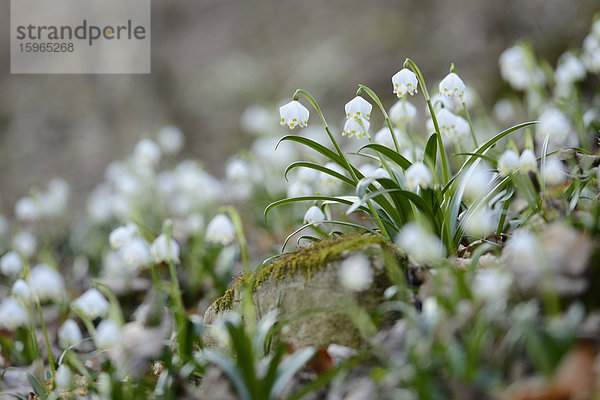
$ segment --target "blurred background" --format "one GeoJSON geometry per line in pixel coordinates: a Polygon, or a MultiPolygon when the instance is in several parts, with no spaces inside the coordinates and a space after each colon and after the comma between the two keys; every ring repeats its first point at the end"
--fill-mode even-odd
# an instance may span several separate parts
{"type": "Polygon", "coordinates": [[[358,83],[366,84],[378,92],[387,107],[396,100],[391,91],[390,79],[408,56],[416,61],[431,86],[448,73],[449,63],[454,62],[462,78],[481,95],[490,108],[506,86],[500,80],[497,64],[499,54],[516,39],[525,38],[534,45],[537,55],[553,63],[566,48],[578,46],[589,29],[592,14],[600,8],[597,0],[442,1],[276,0],[237,1],[229,0],[154,0],[152,6],[152,73],[148,75],[11,75],[9,55],[10,1],[0,1],[0,182],[0,213],[11,215],[14,203],[33,185],[43,186],[51,177],[62,176],[72,185],[75,205],[101,180],[106,163],[129,154],[140,137],[153,137],[163,125],[172,124],[182,129],[187,141],[184,156],[202,159],[206,170],[223,177],[223,163],[240,148],[248,147],[253,139],[240,128],[240,117],[247,107],[256,103],[274,111],[300,86],[316,96],[333,124],[341,121],[344,103],[353,97],[358,83]]]}

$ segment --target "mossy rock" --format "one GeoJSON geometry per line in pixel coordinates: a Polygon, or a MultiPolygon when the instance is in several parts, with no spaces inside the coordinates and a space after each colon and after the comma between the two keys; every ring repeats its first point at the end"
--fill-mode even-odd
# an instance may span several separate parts
{"type": "MultiPolygon", "coordinates": [[[[321,241],[309,247],[284,255],[277,260],[267,265],[253,275],[240,278],[232,288],[222,297],[216,300],[207,310],[204,317],[205,323],[210,324],[229,311],[239,307],[241,300],[241,289],[250,283],[253,287],[253,300],[258,318],[279,307],[281,320],[289,321],[280,333],[280,339],[296,346],[306,346],[310,345],[325,348],[332,343],[357,348],[361,341],[359,331],[346,313],[341,308],[350,302],[356,303],[367,309],[373,308],[382,302],[383,292],[390,284],[384,261],[386,253],[399,265],[405,259],[393,244],[377,235],[348,235],[321,241]],[[339,269],[344,260],[358,252],[366,256],[370,260],[373,273],[373,283],[369,288],[358,293],[353,293],[341,286],[339,279],[339,269]]],[[[206,333],[203,338],[207,347],[218,347],[216,340],[206,333]]]]}

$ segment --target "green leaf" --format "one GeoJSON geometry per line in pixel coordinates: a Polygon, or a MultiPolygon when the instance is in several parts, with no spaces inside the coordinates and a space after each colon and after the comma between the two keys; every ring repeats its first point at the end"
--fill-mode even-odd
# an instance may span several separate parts
{"type": "Polygon", "coordinates": [[[227,358],[217,351],[208,349],[204,349],[203,354],[205,359],[219,367],[229,378],[240,396],[244,400],[253,400],[249,391],[245,383],[244,378],[240,370],[231,359],[227,358]]]}
{"type": "Polygon", "coordinates": [[[426,145],[424,154],[426,158],[430,160],[432,171],[435,171],[435,168],[437,156],[437,137],[438,133],[434,132],[430,137],[428,140],[426,145]]]}
{"type": "Polygon", "coordinates": [[[338,179],[348,184],[354,188],[355,184],[353,180],[347,177],[342,174],[319,164],[311,162],[302,161],[298,161],[291,164],[287,167],[284,173],[284,177],[287,181],[287,175],[292,169],[300,167],[304,167],[309,168],[325,173],[338,179]]]}
{"type": "Polygon", "coordinates": [[[35,376],[28,372],[26,372],[26,373],[28,380],[32,387],[35,393],[39,396],[41,400],[47,400],[47,395],[44,387],[35,376]]]}
{"type": "Polygon", "coordinates": [[[276,374],[277,376],[270,392],[269,399],[276,399],[289,381],[315,354],[315,349],[311,347],[307,347],[297,351],[290,356],[278,366],[276,374]]]}
{"type": "Polygon", "coordinates": [[[327,158],[336,163],[342,166],[345,166],[344,160],[337,154],[328,148],[321,144],[317,142],[307,138],[301,136],[289,135],[280,139],[276,147],[283,141],[291,141],[299,143],[304,145],[318,152],[323,155],[327,158]]]}
{"type": "Polygon", "coordinates": [[[411,162],[401,155],[395,151],[385,146],[379,144],[371,143],[360,148],[358,151],[359,152],[366,148],[374,150],[386,156],[387,157],[403,169],[405,170],[411,166],[411,162]]]}
{"type": "Polygon", "coordinates": [[[296,202],[305,201],[327,201],[349,205],[353,204],[352,200],[347,199],[347,196],[340,196],[336,197],[330,196],[321,196],[316,195],[312,196],[302,196],[290,198],[287,198],[273,202],[267,206],[264,212],[265,222],[268,223],[268,213],[273,209],[279,206],[296,202]]]}
{"type": "Polygon", "coordinates": [[[18,399],[23,400],[27,400],[27,398],[26,396],[14,393],[6,392],[0,392],[0,398],[3,396],[11,396],[18,399]]]}

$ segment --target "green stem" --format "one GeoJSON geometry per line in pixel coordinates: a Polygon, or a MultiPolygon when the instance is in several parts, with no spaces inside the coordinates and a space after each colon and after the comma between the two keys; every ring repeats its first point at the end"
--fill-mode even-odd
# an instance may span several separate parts
{"type": "Polygon", "coordinates": [[[54,383],[56,370],[50,342],[42,312],[40,303],[39,298],[35,295],[35,302],[38,313],[40,320],[41,327],[43,332],[45,343],[47,348],[48,356],[48,360],[51,370],[52,376],[52,380],[54,383]]]}
{"type": "Polygon", "coordinates": [[[374,91],[365,85],[359,84],[359,88],[356,95],[361,95],[363,90],[370,96],[377,105],[381,111],[392,136],[396,152],[400,154],[400,150],[395,133],[388,114],[379,98],[374,91]]]}
{"type": "Polygon", "coordinates": [[[463,107],[465,114],[466,117],[469,124],[471,134],[475,148],[479,147],[478,146],[478,145],[473,127],[469,112],[467,107],[466,106],[465,102],[462,102],[463,107]]]}
{"type": "Polygon", "coordinates": [[[499,235],[502,233],[505,222],[510,204],[512,196],[509,198],[504,202],[499,222],[497,227],[496,234],[499,235]]]}

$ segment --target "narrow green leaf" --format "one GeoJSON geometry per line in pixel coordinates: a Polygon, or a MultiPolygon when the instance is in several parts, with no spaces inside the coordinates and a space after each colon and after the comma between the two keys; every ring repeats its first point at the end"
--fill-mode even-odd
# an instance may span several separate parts
{"type": "Polygon", "coordinates": [[[277,376],[271,390],[269,400],[276,399],[289,381],[315,354],[315,349],[311,347],[307,347],[295,352],[279,365],[276,372],[277,376]]]}
{"type": "Polygon", "coordinates": [[[366,148],[374,150],[384,155],[394,162],[403,169],[405,170],[411,166],[411,162],[401,155],[395,151],[385,146],[379,144],[371,143],[361,147],[358,151],[359,153],[366,148]]]}
{"type": "Polygon", "coordinates": [[[27,378],[33,389],[35,393],[39,396],[41,400],[47,400],[47,395],[44,387],[35,376],[28,372],[26,372],[27,378]]]}
{"type": "Polygon", "coordinates": [[[239,369],[232,360],[224,356],[216,350],[205,349],[203,352],[204,357],[210,362],[218,366],[228,377],[240,396],[244,400],[253,400],[249,391],[245,383],[244,378],[239,369]]]}
{"type": "Polygon", "coordinates": [[[267,206],[264,212],[265,222],[268,223],[268,213],[273,209],[279,206],[296,202],[305,201],[330,201],[335,203],[339,203],[348,205],[352,205],[353,201],[348,199],[343,196],[336,197],[330,196],[321,196],[315,195],[313,196],[302,196],[290,198],[281,199],[272,203],[267,206]]]}
{"type": "Polygon", "coordinates": [[[295,168],[302,167],[313,169],[327,174],[336,178],[348,184],[354,188],[355,184],[352,179],[349,178],[340,173],[319,164],[311,162],[302,161],[298,161],[291,164],[287,167],[284,173],[284,177],[287,181],[287,175],[291,170],[295,168]]]}
{"type": "Polygon", "coordinates": [[[432,171],[435,171],[435,168],[437,156],[437,137],[438,133],[434,132],[430,137],[427,142],[424,153],[426,158],[430,160],[432,171]]]}
{"type": "Polygon", "coordinates": [[[317,142],[305,137],[293,135],[288,135],[280,139],[276,147],[283,141],[291,141],[299,143],[304,145],[318,152],[323,155],[330,160],[335,162],[340,165],[344,166],[344,160],[337,154],[325,146],[317,142]]]}

